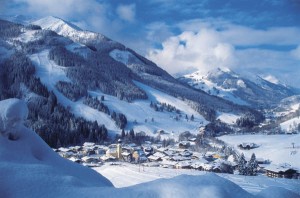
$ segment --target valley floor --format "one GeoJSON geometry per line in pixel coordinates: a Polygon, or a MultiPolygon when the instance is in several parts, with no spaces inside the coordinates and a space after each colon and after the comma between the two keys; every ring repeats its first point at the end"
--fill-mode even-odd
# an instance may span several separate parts
{"type": "MultiPolygon", "coordinates": [[[[100,167],[94,168],[97,172],[104,176],[112,182],[115,187],[120,188],[131,186],[151,181],[162,178],[171,178],[180,175],[204,175],[209,173],[202,171],[182,169],[170,169],[158,167],[145,167],[137,165],[126,163],[119,163],[115,165],[111,164],[106,164],[100,167]]],[[[279,179],[269,178],[263,175],[255,176],[246,176],[227,174],[218,174],[218,175],[235,183],[250,193],[255,195],[262,190],[272,186],[281,187],[288,189],[300,195],[300,180],[292,179],[279,179]]]]}
{"type": "Polygon", "coordinates": [[[257,158],[269,159],[272,164],[280,164],[287,163],[296,168],[300,170],[300,134],[286,135],[258,135],[228,135],[219,137],[219,139],[232,146],[239,152],[245,154],[246,158],[250,159],[252,153],[256,153],[255,154],[257,158]],[[246,150],[242,150],[238,148],[238,144],[242,143],[254,143],[260,146],[254,149],[246,150]],[[293,146],[293,142],[294,144],[294,149],[293,146]]]}

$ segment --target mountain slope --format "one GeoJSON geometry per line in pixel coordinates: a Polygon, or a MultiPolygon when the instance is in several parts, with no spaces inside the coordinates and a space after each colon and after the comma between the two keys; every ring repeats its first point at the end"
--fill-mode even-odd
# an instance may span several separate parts
{"type": "Polygon", "coordinates": [[[142,82],[165,92],[176,97],[180,97],[188,101],[207,119],[212,120],[215,118],[214,111],[233,111],[237,112],[248,111],[245,108],[234,105],[231,103],[215,97],[212,97],[200,91],[196,91],[180,83],[163,70],[150,61],[139,55],[132,50],[116,42],[106,39],[97,39],[89,37],[90,32],[77,30],[79,28],[73,28],[62,20],[57,18],[49,17],[33,23],[39,25],[43,28],[54,31],[59,34],[67,37],[75,41],[85,45],[92,49],[92,56],[98,55],[107,59],[112,58],[114,59],[114,64],[118,63],[127,66],[133,74],[131,78],[142,82]],[[119,59],[116,59],[116,53],[117,55],[129,58],[125,62],[119,59]],[[58,29],[56,24],[64,24],[64,26],[60,25],[58,29]],[[48,21],[50,21],[53,25],[49,25],[48,21]],[[47,21],[47,23],[43,23],[43,21],[47,21]],[[78,36],[76,38],[72,35],[78,36]]]}
{"type": "Polygon", "coordinates": [[[268,108],[276,106],[281,100],[285,98],[296,94],[295,90],[291,88],[284,85],[272,83],[256,75],[255,78],[251,79],[243,77],[229,70],[222,69],[218,69],[210,71],[204,75],[198,72],[179,78],[180,81],[187,83],[192,86],[196,88],[204,91],[210,94],[218,96],[233,102],[237,104],[247,105],[256,108],[268,108]]]}
{"type": "Polygon", "coordinates": [[[188,130],[196,133],[199,126],[205,125],[209,121],[213,122],[217,117],[223,113],[237,117],[245,114],[250,115],[256,120],[261,121],[262,115],[248,107],[236,105],[230,102],[195,89],[179,82],[155,64],[128,48],[99,34],[80,30],[79,28],[58,18],[49,17],[27,26],[0,20],[0,33],[2,41],[3,55],[0,73],[0,97],[4,99],[12,97],[17,97],[26,100],[30,109],[28,125],[36,131],[49,145],[56,147],[60,145],[79,144],[84,141],[93,141],[100,142],[106,140],[108,131],[111,135],[119,132],[123,129],[127,130],[134,129],[138,132],[143,131],[151,135],[158,130],[166,130],[170,135],[188,130]],[[35,24],[43,23],[47,29],[43,29],[35,24]]]}

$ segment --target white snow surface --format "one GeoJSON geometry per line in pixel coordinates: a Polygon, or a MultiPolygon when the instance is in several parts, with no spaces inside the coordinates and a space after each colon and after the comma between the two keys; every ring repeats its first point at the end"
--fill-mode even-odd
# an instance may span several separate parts
{"type": "Polygon", "coordinates": [[[126,65],[130,65],[135,63],[142,64],[143,64],[137,57],[128,51],[124,51],[117,49],[112,50],[109,54],[109,55],[117,61],[118,61],[126,65]]]}
{"type": "Polygon", "coordinates": [[[0,187],[1,197],[55,197],[54,195],[60,194],[63,195],[66,188],[84,187],[96,187],[113,186],[108,180],[90,169],[73,163],[62,158],[58,155],[35,133],[22,124],[27,115],[28,111],[26,103],[18,99],[9,99],[0,101],[0,121],[1,125],[0,146],[0,187]],[[8,134],[14,135],[14,140],[8,139],[8,134]]]}
{"type": "Polygon", "coordinates": [[[222,120],[221,121],[230,125],[235,124],[237,119],[241,117],[240,116],[230,113],[219,113],[218,117],[216,118],[218,119],[222,120]]]}
{"type": "MultiPolygon", "coordinates": [[[[18,99],[9,99],[0,102],[0,107],[1,132],[5,129],[5,133],[0,133],[0,187],[1,197],[20,197],[24,198],[29,197],[31,198],[40,197],[107,197],[197,197],[202,196],[216,198],[255,197],[234,183],[215,174],[210,174],[193,176],[187,175],[182,175],[169,179],[161,179],[124,188],[114,188],[109,180],[91,169],[72,162],[62,158],[51,149],[36,133],[25,127],[22,123],[26,117],[28,110],[25,102],[18,99]],[[14,139],[9,138],[9,133],[13,133],[14,139]],[[15,128],[12,131],[11,126],[15,128]]],[[[287,190],[275,188],[277,193],[288,195],[296,195],[287,190]]],[[[145,174],[136,177],[136,179],[142,181],[151,174],[145,174]]],[[[264,191],[261,197],[269,197],[273,191],[264,191]]],[[[125,179],[132,178],[134,174],[128,172],[124,177],[125,179]]],[[[110,173],[117,169],[111,169],[110,173]]]]}
{"type": "Polygon", "coordinates": [[[218,138],[232,146],[236,149],[241,153],[244,153],[246,158],[250,159],[252,153],[255,153],[256,157],[259,158],[267,159],[271,160],[271,163],[276,165],[286,163],[290,164],[293,167],[300,169],[300,133],[295,135],[227,135],[219,137],[218,138]],[[237,145],[245,142],[256,143],[260,147],[248,150],[240,150],[237,145]],[[295,148],[292,147],[292,143],[295,143],[295,148]]]}
{"type": "MultiPolygon", "coordinates": [[[[102,167],[92,168],[107,178],[113,183],[115,187],[120,188],[133,186],[150,181],[154,181],[158,179],[169,179],[177,176],[184,175],[194,175],[196,176],[211,175],[212,173],[202,171],[183,169],[171,169],[159,167],[145,167],[137,165],[126,163],[121,163],[118,165],[112,165],[106,164],[102,167]]],[[[284,192],[292,194],[296,194],[296,198],[300,193],[299,188],[300,182],[299,180],[283,179],[273,179],[262,175],[256,176],[245,176],[229,174],[218,173],[217,175],[226,179],[238,185],[248,192],[255,195],[261,192],[265,192],[263,197],[270,197],[274,196],[269,189],[273,189],[279,193],[284,192]]]]}
{"type": "Polygon", "coordinates": [[[280,124],[282,130],[286,131],[290,131],[294,129],[297,129],[298,125],[299,123],[300,125],[300,117],[295,117],[280,124]]]}

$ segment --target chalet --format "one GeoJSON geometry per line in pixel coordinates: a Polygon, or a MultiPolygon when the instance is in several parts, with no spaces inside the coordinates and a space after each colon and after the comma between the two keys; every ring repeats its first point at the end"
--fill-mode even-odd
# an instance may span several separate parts
{"type": "Polygon", "coordinates": [[[83,145],[83,147],[91,147],[95,146],[95,143],[91,142],[85,142],[83,145]]]}
{"type": "Polygon", "coordinates": [[[190,147],[190,142],[186,141],[181,141],[180,143],[179,141],[178,147],[182,149],[186,149],[190,147]]]}
{"type": "Polygon", "coordinates": [[[76,157],[73,157],[73,156],[69,158],[69,160],[74,162],[77,163],[81,163],[82,162],[81,159],[80,159],[76,157]]]}
{"type": "Polygon", "coordinates": [[[110,156],[103,156],[99,158],[102,158],[100,159],[106,162],[113,162],[117,161],[116,157],[110,156]]]}
{"type": "Polygon", "coordinates": [[[124,151],[120,154],[122,154],[124,161],[131,162],[132,160],[132,154],[131,153],[127,151],[124,151]]]}
{"type": "Polygon", "coordinates": [[[99,162],[99,158],[86,156],[82,158],[82,161],[86,163],[98,163],[99,162]]]}
{"type": "Polygon", "coordinates": [[[193,153],[187,150],[183,150],[185,151],[179,153],[179,155],[183,156],[184,157],[189,157],[193,155],[193,153]]]}
{"type": "Polygon", "coordinates": [[[101,155],[105,155],[106,154],[106,150],[103,148],[97,148],[95,151],[96,154],[101,155]]]}
{"type": "Polygon", "coordinates": [[[176,170],[177,169],[191,169],[191,165],[190,161],[182,161],[178,163],[175,165],[176,170]]]}
{"type": "Polygon", "coordinates": [[[160,162],[161,166],[164,168],[174,168],[177,163],[178,162],[166,160],[164,160],[160,162]]]}
{"type": "Polygon", "coordinates": [[[257,144],[253,143],[242,143],[237,146],[241,149],[248,150],[253,149],[259,147],[257,144]]]}
{"type": "Polygon", "coordinates": [[[162,158],[166,156],[165,154],[158,152],[154,153],[153,156],[154,156],[162,158]]]}
{"type": "Polygon", "coordinates": [[[215,159],[224,159],[225,157],[225,155],[220,153],[215,153],[211,156],[215,159]]]}
{"type": "Polygon", "coordinates": [[[203,158],[200,158],[202,159],[192,161],[191,163],[191,167],[194,169],[199,170],[204,170],[205,163],[206,164],[209,162],[207,161],[203,158]]]}
{"type": "Polygon", "coordinates": [[[113,144],[109,146],[107,151],[106,152],[106,156],[112,156],[118,159],[123,159],[122,152],[122,148],[120,144],[113,144]]]}
{"type": "Polygon", "coordinates": [[[150,146],[145,146],[144,145],[143,150],[147,157],[148,156],[150,155],[153,154],[153,148],[150,146]]]}
{"type": "Polygon", "coordinates": [[[193,137],[192,137],[187,140],[191,142],[196,142],[197,138],[193,137]]]}
{"type": "Polygon", "coordinates": [[[288,179],[294,178],[298,178],[300,174],[299,173],[297,169],[291,167],[291,166],[287,164],[283,164],[278,166],[274,165],[270,165],[266,167],[265,166],[266,174],[268,177],[279,178],[290,178],[288,179]]]}
{"type": "Polygon", "coordinates": [[[148,160],[151,162],[155,162],[162,161],[162,158],[158,156],[153,155],[149,155],[151,156],[148,156],[148,160]]]}

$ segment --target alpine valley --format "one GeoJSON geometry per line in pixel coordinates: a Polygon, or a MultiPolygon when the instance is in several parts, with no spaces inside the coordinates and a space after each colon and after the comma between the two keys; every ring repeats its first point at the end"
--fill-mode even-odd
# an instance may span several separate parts
{"type": "MultiPolygon", "coordinates": [[[[278,135],[287,144],[299,139],[300,123],[300,90],[278,82],[271,82],[257,75],[243,76],[223,67],[205,73],[197,72],[177,78],[172,76],[153,62],[129,48],[99,33],[83,30],[75,25],[57,17],[51,16],[37,20],[19,17],[0,19],[0,101],[0,127],[2,136],[0,138],[0,162],[0,169],[12,171],[12,180],[0,170],[0,177],[7,179],[7,190],[1,185],[0,190],[6,197],[10,197],[12,185],[20,180],[29,180],[26,174],[19,175],[16,171],[21,169],[21,164],[26,164],[25,169],[37,176],[32,184],[37,185],[47,176],[50,166],[53,173],[42,187],[40,194],[32,189],[25,192],[32,192],[33,197],[43,196],[42,192],[49,193],[48,186],[54,189],[48,197],[93,197],[110,195],[114,197],[194,197],[207,192],[206,185],[215,186],[222,186],[222,188],[212,187],[216,197],[268,197],[276,191],[280,196],[299,197],[297,190],[298,182],[274,182],[263,177],[254,178],[259,185],[253,188],[244,180],[240,182],[242,177],[210,174],[191,176],[195,174],[182,171],[183,175],[167,180],[150,181],[155,179],[176,176],[160,167],[161,175],[149,168],[149,174],[137,172],[135,166],[128,164],[115,169],[104,166],[95,170],[107,177],[110,181],[91,170],[65,161],[53,152],[48,146],[62,152],[61,148],[82,145],[86,142],[104,145],[115,143],[120,139],[127,143],[134,143],[140,145],[146,142],[158,142],[165,147],[183,141],[199,145],[198,152],[205,147],[205,155],[210,151],[224,151],[241,156],[239,152],[234,151],[236,145],[245,141],[255,142],[255,135],[261,137],[260,141],[268,139],[267,134],[278,135]],[[124,172],[126,165],[132,172],[132,177],[139,178],[141,183],[149,181],[149,186],[124,180],[113,179],[124,172]],[[20,160],[16,154],[10,155],[10,152],[22,152],[25,147],[24,154],[20,160]],[[178,194],[167,191],[179,185],[178,194]],[[111,187],[121,180],[120,189],[111,187]],[[138,185],[134,187],[126,187],[127,182],[138,185]],[[187,191],[183,190],[186,183],[190,184],[187,191]],[[26,132],[20,135],[20,129],[26,132]],[[9,168],[12,163],[14,169],[9,168]]],[[[292,166],[300,168],[299,162],[295,159],[299,156],[299,152],[294,153],[295,157],[290,160],[283,151],[277,157],[263,149],[263,141],[257,151],[278,163],[287,158],[292,166]]],[[[286,148],[285,144],[280,145],[275,137],[267,145],[273,144],[286,148]]],[[[22,197],[22,191],[15,191],[11,197],[22,197]]],[[[30,181],[20,185],[25,189],[31,185],[30,181]]],[[[246,159],[250,158],[252,153],[246,152],[246,159]]]]}

